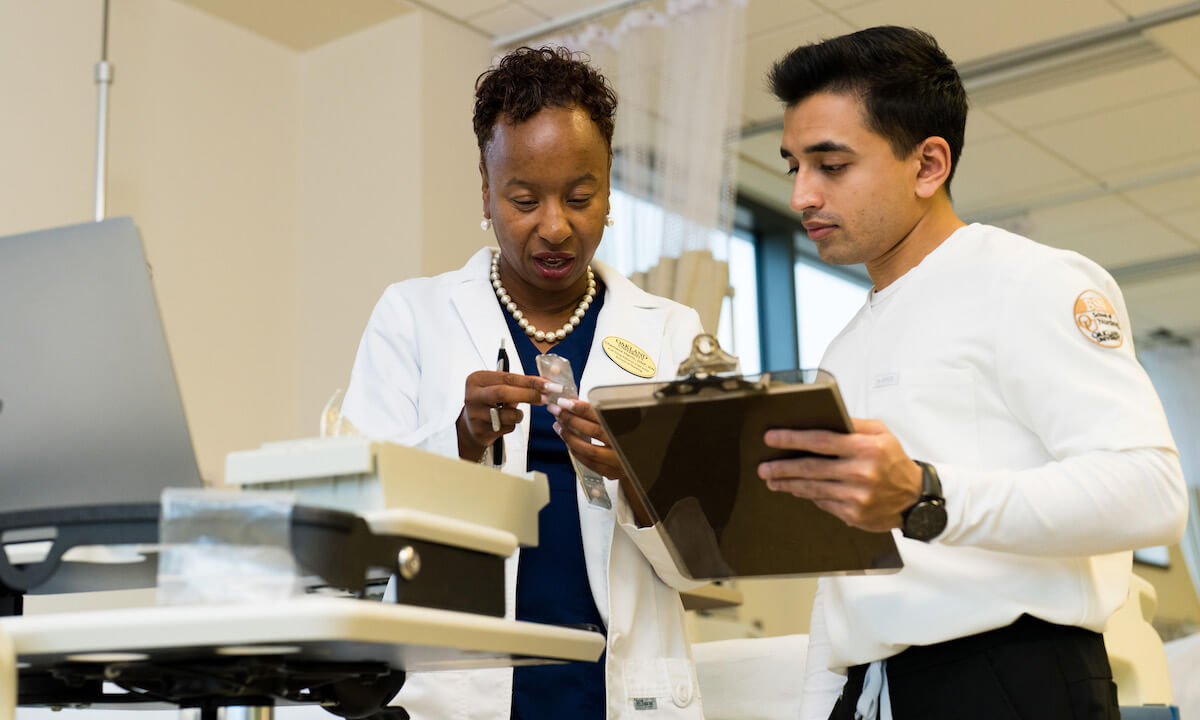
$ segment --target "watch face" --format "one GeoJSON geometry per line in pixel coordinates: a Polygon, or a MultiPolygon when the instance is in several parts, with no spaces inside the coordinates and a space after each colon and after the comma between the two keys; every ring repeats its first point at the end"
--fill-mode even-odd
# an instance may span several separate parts
{"type": "Polygon", "coordinates": [[[934,539],[944,530],[947,523],[946,511],[943,503],[936,500],[922,500],[911,508],[904,520],[903,534],[910,538],[925,541],[934,539]]]}

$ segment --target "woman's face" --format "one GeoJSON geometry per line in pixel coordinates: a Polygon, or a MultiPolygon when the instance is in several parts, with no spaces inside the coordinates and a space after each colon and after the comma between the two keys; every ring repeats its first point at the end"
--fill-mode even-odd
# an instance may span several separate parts
{"type": "Polygon", "coordinates": [[[518,125],[498,120],[481,166],[484,215],[492,220],[501,252],[501,272],[507,292],[525,307],[551,308],[577,300],[586,288],[586,269],[599,245],[609,209],[609,173],[612,159],[607,143],[587,113],[578,108],[546,108],[518,125]]]}

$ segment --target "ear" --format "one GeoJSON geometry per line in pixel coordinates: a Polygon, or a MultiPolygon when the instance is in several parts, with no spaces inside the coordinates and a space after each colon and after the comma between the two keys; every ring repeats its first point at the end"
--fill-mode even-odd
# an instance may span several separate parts
{"type": "Polygon", "coordinates": [[[609,175],[606,187],[606,195],[605,199],[606,209],[606,215],[611,213],[611,192],[612,186],[611,173],[613,162],[613,153],[611,148],[608,155],[608,168],[607,168],[609,175]]]}
{"type": "Polygon", "coordinates": [[[485,218],[490,218],[490,190],[487,171],[485,163],[481,160],[479,164],[479,169],[481,176],[482,211],[485,218]]]}
{"type": "Polygon", "coordinates": [[[933,136],[922,141],[915,150],[913,156],[917,163],[917,172],[914,189],[917,196],[923,199],[932,198],[944,185],[951,172],[952,165],[950,148],[946,140],[938,136],[933,136]]]}

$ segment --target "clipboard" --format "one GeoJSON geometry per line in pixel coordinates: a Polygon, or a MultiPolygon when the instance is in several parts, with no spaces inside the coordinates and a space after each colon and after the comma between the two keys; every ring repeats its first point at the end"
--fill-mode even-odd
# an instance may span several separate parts
{"type": "Polygon", "coordinates": [[[746,376],[736,374],[736,359],[723,352],[712,336],[697,336],[692,356],[680,366],[680,380],[593,388],[588,397],[630,480],[622,485],[639,526],[656,528],[682,574],[695,580],[771,576],[808,576],[892,573],[903,566],[891,532],[874,533],[851,527],[806,499],[770,490],[756,472],[759,463],[797,454],[767,447],[761,439],[769,428],[814,429],[851,432],[853,428],[832,374],[821,370],[794,370],[746,376]]]}

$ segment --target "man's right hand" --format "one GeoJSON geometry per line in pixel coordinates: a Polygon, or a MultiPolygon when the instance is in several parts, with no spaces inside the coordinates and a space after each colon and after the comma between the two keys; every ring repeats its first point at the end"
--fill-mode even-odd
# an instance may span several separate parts
{"type": "Polygon", "coordinates": [[[541,405],[546,383],[543,378],[499,371],[477,371],[467,377],[464,396],[464,404],[456,423],[460,458],[476,462],[482,458],[487,447],[503,435],[513,431],[525,414],[516,406],[521,403],[541,405]],[[491,410],[496,410],[500,425],[499,431],[494,430],[491,410]]]}

